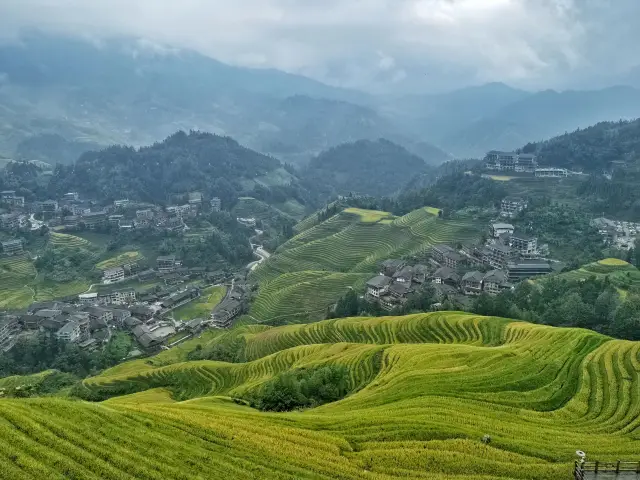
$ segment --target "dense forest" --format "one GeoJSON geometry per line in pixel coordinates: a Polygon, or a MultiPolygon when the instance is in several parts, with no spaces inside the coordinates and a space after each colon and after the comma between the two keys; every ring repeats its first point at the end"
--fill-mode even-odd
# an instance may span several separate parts
{"type": "Polygon", "coordinates": [[[92,352],[81,349],[78,345],[60,340],[53,335],[45,333],[30,337],[21,337],[13,348],[7,352],[0,354],[0,378],[11,375],[25,375],[53,369],[72,374],[78,377],[83,378],[105,368],[108,368],[120,362],[127,354],[131,348],[133,341],[127,333],[118,333],[112,336],[104,349],[92,352]]]}
{"type": "Polygon", "coordinates": [[[640,159],[640,119],[634,121],[602,122],[590,127],[565,134],[537,144],[527,144],[522,151],[538,153],[540,164],[567,168],[578,171],[599,173],[612,170],[612,162],[623,162],[629,165],[635,165],[640,159]]]}
{"type": "Polygon", "coordinates": [[[241,181],[265,175],[281,166],[279,160],[261,154],[241,146],[233,139],[200,132],[186,133],[179,131],[162,142],[136,150],[132,147],[114,146],[98,152],[86,152],[71,166],[57,165],[49,185],[49,191],[57,197],[68,191],[77,191],[87,197],[108,200],[127,198],[166,204],[172,195],[196,190],[222,199],[223,205],[231,203],[242,190],[241,181]]]}
{"type": "Polygon", "coordinates": [[[469,207],[492,208],[498,206],[501,200],[509,194],[503,183],[497,182],[474,175],[469,175],[458,172],[442,176],[428,186],[420,189],[406,189],[396,196],[389,196],[383,197],[348,195],[344,197],[330,208],[326,208],[320,211],[320,218],[327,218],[328,213],[336,213],[337,209],[349,206],[368,209],[388,211],[396,215],[404,215],[423,206],[436,206],[442,209],[446,217],[455,211],[469,207]]]}
{"type": "Polygon", "coordinates": [[[603,176],[594,175],[590,177],[578,187],[577,194],[590,207],[591,211],[621,219],[640,220],[640,191],[637,186],[640,181],[640,170],[631,168],[614,170],[610,179],[603,176]]]}
{"type": "Polygon", "coordinates": [[[623,339],[640,340],[640,295],[634,291],[626,297],[621,297],[614,286],[606,278],[602,280],[595,277],[584,280],[569,280],[553,277],[536,283],[528,282],[519,283],[514,291],[506,291],[494,298],[484,294],[478,298],[473,307],[475,313],[513,318],[556,326],[588,328],[623,339]]]}
{"type": "Polygon", "coordinates": [[[384,139],[380,139],[376,141],[365,140],[344,144],[330,149],[313,158],[306,169],[301,172],[306,187],[311,190],[318,190],[321,196],[328,197],[352,192],[360,194],[381,196],[394,194],[409,182],[413,177],[426,171],[427,167],[423,159],[410,153],[404,148],[384,139]]]}

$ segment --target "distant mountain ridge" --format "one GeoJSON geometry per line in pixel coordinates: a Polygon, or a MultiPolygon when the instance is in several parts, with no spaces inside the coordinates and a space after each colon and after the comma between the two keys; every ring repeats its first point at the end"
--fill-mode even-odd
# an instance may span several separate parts
{"type": "MultiPolygon", "coordinates": [[[[31,144],[61,137],[70,145],[87,143],[100,146],[115,144],[145,145],[166,137],[179,129],[208,131],[225,136],[232,136],[253,149],[282,157],[285,161],[302,162],[326,149],[344,142],[390,136],[403,139],[401,129],[369,107],[372,102],[368,94],[329,86],[307,78],[278,71],[233,67],[191,52],[182,52],[160,55],[142,51],[133,55],[131,43],[115,41],[99,47],[77,40],[29,36],[22,44],[0,46],[0,119],[0,150],[10,154],[18,153],[27,158],[34,154],[31,144]],[[30,141],[33,135],[41,140],[30,141]]],[[[430,155],[437,152],[429,161],[440,162],[448,156],[423,140],[406,138],[407,144],[426,145],[423,151],[430,155]]],[[[69,163],[75,160],[67,147],[63,160],[56,154],[46,160],[53,162],[69,163]]],[[[58,152],[60,142],[54,141],[50,147],[58,152]]]]}
{"type": "Polygon", "coordinates": [[[388,140],[380,139],[375,141],[365,140],[343,144],[323,152],[311,160],[308,166],[300,172],[305,183],[311,188],[320,189],[327,197],[338,194],[355,193],[376,196],[384,196],[394,194],[407,184],[413,177],[426,172],[428,168],[423,159],[411,153],[404,148],[388,140]]]}
{"type": "Polygon", "coordinates": [[[470,87],[442,94],[377,96],[327,85],[315,80],[274,70],[234,67],[190,51],[156,52],[132,39],[109,40],[99,45],[71,38],[30,34],[14,44],[0,44],[0,153],[10,157],[65,163],[73,163],[79,150],[118,144],[141,146],[161,140],[179,130],[199,130],[232,137],[253,150],[276,156],[288,163],[303,165],[326,149],[348,142],[386,138],[435,165],[453,158],[481,157],[489,149],[510,149],[605,120],[635,117],[640,109],[640,91],[630,87],[614,87],[601,90],[531,93],[498,83],[470,87]]]}
{"type": "Polygon", "coordinates": [[[640,90],[630,87],[613,87],[595,91],[572,91],[558,92],[551,90],[531,94],[498,110],[491,115],[474,122],[447,136],[442,143],[471,156],[479,156],[491,149],[511,150],[529,142],[541,141],[578,128],[583,128],[607,120],[612,121],[633,119],[640,115],[640,90]]]}

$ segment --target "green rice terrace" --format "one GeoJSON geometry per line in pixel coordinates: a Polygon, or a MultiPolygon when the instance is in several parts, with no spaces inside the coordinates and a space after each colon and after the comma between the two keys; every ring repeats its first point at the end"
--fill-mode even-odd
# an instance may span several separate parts
{"type": "Polygon", "coordinates": [[[73,390],[85,398],[106,399],[98,404],[59,397],[0,400],[0,460],[3,478],[150,479],[225,478],[230,479],[371,479],[417,478],[449,480],[529,479],[554,480],[571,478],[576,449],[587,451],[588,459],[640,461],[640,343],[616,340],[588,330],[557,328],[454,312],[441,312],[401,317],[342,319],[279,327],[249,325],[209,339],[209,345],[232,338],[244,362],[232,363],[205,360],[173,363],[155,368],[143,360],[126,363],[87,380],[73,390]],[[340,400],[313,408],[277,413],[250,408],[245,402],[280,375],[331,366],[338,367],[347,372],[348,393],[340,400]]]}
{"type": "Polygon", "coordinates": [[[17,309],[24,308],[34,301],[42,301],[74,295],[86,291],[96,279],[89,278],[93,271],[99,274],[99,270],[110,268],[143,259],[139,251],[107,252],[106,246],[75,235],[53,232],[38,244],[30,246],[29,251],[23,255],[11,257],[0,257],[0,309],[17,309]],[[66,265],[70,268],[77,268],[80,263],[88,265],[86,270],[79,271],[71,281],[61,281],[49,278],[41,271],[37,271],[34,258],[48,252],[54,256],[57,265],[66,265]]]}
{"type": "Polygon", "coordinates": [[[633,286],[640,286],[640,271],[634,266],[622,260],[613,258],[605,259],[586,265],[579,269],[560,274],[559,277],[569,280],[581,280],[593,277],[601,279],[608,278],[611,283],[623,293],[633,286]]]}
{"type": "Polygon", "coordinates": [[[418,254],[439,243],[464,242],[479,238],[479,230],[470,222],[463,220],[444,220],[438,217],[438,209],[426,207],[397,218],[387,212],[373,211],[352,208],[347,209],[314,226],[313,221],[305,220],[295,228],[299,233],[283,245],[253,273],[253,278],[260,283],[259,293],[249,313],[252,321],[284,323],[318,320],[324,318],[328,306],[336,302],[349,287],[359,288],[375,273],[380,262],[386,259],[418,254]]]}

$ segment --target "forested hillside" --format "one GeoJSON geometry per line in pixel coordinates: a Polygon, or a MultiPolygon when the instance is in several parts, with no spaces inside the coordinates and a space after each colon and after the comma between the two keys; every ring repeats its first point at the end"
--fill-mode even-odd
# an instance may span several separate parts
{"type": "Polygon", "coordinates": [[[376,141],[363,140],[338,146],[325,151],[313,159],[308,166],[302,173],[306,184],[313,188],[319,188],[325,195],[353,193],[381,196],[394,194],[414,177],[426,171],[427,167],[423,159],[410,153],[402,147],[384,139],[380,139],[376,141]]]}
{"type": "Polygon", "coordinates": [[[233,139],[200,132],[185,133],[181,131],[169,137],[163,142],[137,150],[131,147],[115,146],[96,152],[86,152],[74,165],[66,166],[58,165],[50,182],[50,193],[59,195],[69,191],[78,191],[85,197],[112,200],[122,198],[128,198],[163,203],[169,202],[171,194],[183,194],[190,191],[198,191],[222,198],[223,204],[233,202],[243,188],[240,182],[265,175],[281,167],[279,160],[258,153],[240,145],[233,139]]]}
{"type": "MultiPolygon", "coordinates": [[[[525,146],[525,151],[535,151],[539,157],[540,164],[551,165],[580,171],[600,173],[612,169],[612,162],[619,162],[637,166],[640,161],[640,120],[632,121],[604,122],[550,139],[551,140],[525,146]]],[[[636,114],[640,115],[640,108],[636,114]]]]}

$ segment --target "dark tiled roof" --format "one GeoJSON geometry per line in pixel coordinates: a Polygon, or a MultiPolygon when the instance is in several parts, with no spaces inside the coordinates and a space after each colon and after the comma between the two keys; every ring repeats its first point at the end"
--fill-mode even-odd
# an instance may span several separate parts
{"type": "Polygon", "coordinates": [[[440,278],[444,280],[451,280],[456,282],[460,281],[460,277],[455,271],[448,267],[441,267],[435,272],[434,277],[436,278],[440,278]]]}
{"type": "Polygon", "coordinates": [[[483,281],[492,283],[503,284],[507,282],[507,277],[506,273],[500,270],[494,270],[489,272],[484,276],[483,281]]]}
{"type": "Polygon", "coordinates": [[[371,279],[367,282],[367,286],[373,287],[374,288],[378,288],[383,287],[388,285],[392,282],[391,278],[387,277],[383,275],[379,275],[371,279]]]}

